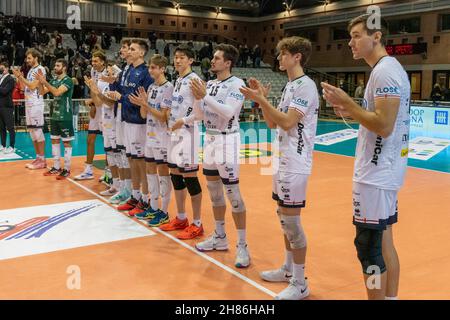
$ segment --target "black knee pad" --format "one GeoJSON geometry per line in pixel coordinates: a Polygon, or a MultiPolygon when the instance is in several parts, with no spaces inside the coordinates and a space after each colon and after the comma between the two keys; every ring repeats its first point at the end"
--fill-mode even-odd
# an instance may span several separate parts
{"type": "Polygon", "coordinates": [[[382,240],[383,230],[378,230],[366,228],[367,227],[356,226],[356,236],[354,242],[357,251],[357,255],[363,269],[363,273],[369,275],[373,275],[373,266],[378,266],[380,273],[384,273],[386,269],[385,263],[382,254],[382,240]]]}
{"type": "Polygon", "coordinates": [[[198,177],[185,177],[184,180],[189,193],[192,196],[194,196],[202,192],[202,190],[199,182],[198,177]]]}
{"type": "Polygon", "coordinates": [[[182,190],[186,188],[186,186],[183,178],[182,175],[170,174],[172,183],[175,190],[182,190]]]}

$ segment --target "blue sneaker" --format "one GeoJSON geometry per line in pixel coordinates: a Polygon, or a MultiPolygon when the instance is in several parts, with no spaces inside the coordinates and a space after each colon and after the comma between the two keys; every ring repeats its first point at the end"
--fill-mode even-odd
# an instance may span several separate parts
{"type": "Polygon", "coordinates": [[[124,190],[116,194],[109,199],[109,202],[112,204],[119,204],[123,202],[124,201],[128,200],[131,194],[132,193],[125,189],[124,190]]]}
{"type": "Polygon", "coordinates": [[[148,226],[153,227],[157,227],[163,224],[165,224],[169,222],[169,217],[168,213],[163,212],[163,211],[159,209],[154,213],[154,217],[148,222],[148,226]]]}
{"type": "Polygon", "coordinates": [[[158,210],[155,210],[153,209],[149,206],[146,210],[142,212],[135,215],[136,218],[140,220],[149,220],[153,219],[153,218],[155,214],[158,210]]]}

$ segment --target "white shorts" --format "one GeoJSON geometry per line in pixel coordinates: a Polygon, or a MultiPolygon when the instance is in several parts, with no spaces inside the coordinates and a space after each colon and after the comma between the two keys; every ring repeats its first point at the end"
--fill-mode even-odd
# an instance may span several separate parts
{"type": "Polygon", "coordinates": [[[31,107],[27,107],[25,108],[26,118],[26,124],[28,128],[42,128],[44,125],[44,107],[42,106],[35,106],[31,107]]]}
{"type": "Polygon", "coordinates": [[[116,137],[116,124],[114,119],[111,120],[103,120],[102,122],[103,130],[102,130],[104,145],[105,151],[110,151],[114,150],[114,152],[117,148],[116,137]]]}
{"type": "Polygon", "coordinates": [[[301,208],[305,207],[306,203],[306,191],[309,175],[279,171],[273,175],[273,192],[272,196],[273,200],[277,201],[280,207],[293,208],[301,208]]]}
{"type": "Polygon", "coordinates": [[[124,129],[124,122],[122,122],[121,117],[121,106],[120,103],[117,109],[116,122],[116,140],[117,148],[123,150],[125,149],[124,129]]]}
{"type": "Polygon", "coordinates": [[[356,182],[353,182],[353,223],[356,225],[360,225],[369,228],[385,230],[387,225],[391,225],[397,222],[398,218],[397,195],[399,191],[380,189],[375,186],[356,182]]]}
{"type": "Polygon", "coordinates": [[[124,128],[123,126],[124,131],[126,154],[134,159],[144,159],[145,155],[146,124],[138,124],[123,122],[124,128]]]}
{"type": "Polygon", "coordinates": [[[167,148],[160,148],[158,147],[154,148],[147,146],[145,148],[145,161],[148,162],[156,162],[156,164],[167,164],[167,148]]]}
{"type": "Polygon", "coordinates": [[[199,168],[198,150],[200,145],[200,136],[198,126],[195,126],[188,129],[184,128],[179,129],[171,135],[168,145],[167,152],[168,166],[171,168],[178,168],[181,173],[196,172],[199,168]]]}
{"type": "Polygon", "coordinates": [[[203,174],[207,176],[220,176],[224,184],[234,184],[239,183],[240,162],[240,133],[235,133],[223,135],[224,134],[206,134],[205,139],[203,153],[203,174]]]}
{"type": "Polygon", "coordinates": [[[94,119],[93,119],[89,117],[89,121],[88,134],[102,134],[102,112],[101,107],[97,107],[96,110],[96,115],[94,119]]]}

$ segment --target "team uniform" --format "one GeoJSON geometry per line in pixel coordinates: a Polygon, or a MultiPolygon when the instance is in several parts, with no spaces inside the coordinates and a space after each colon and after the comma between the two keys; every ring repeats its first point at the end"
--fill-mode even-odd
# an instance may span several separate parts
{"type": "Polygon", "coordinates": [[[353,181],[353,201],[354,211],[353,224],[367,228],[383,230],[388,226],[397,222],[397,193],[403,183],[407,165],[408,155],[409,127],[410,83],[407,75],[400,63],[393,57],[385,56],[373,68],[365,91],[363,107],[369,111],[375,111],[375,100],[393,97],[400,98],[400,103],[397,117],[393,131],[389,137],[384,138],[360,125],[358,135],[353,181]]]}
{"type": "MultiPolygon", "coordinates": [[[[96,106],[96,113],[94,118],[89,118],[89,122],[88,131],[89,134],[102,134],[102,106],[96,106]]],[[[93,82],[98,83],[100,76],[106,72],[102,71],[104,72],[99,72],[92,68],[91,71],[91,78],[95,81],[93,82]]]]}
{"type": "Polygon", "coordinates": [[[239,88],[246,85],[242,79],[232,76],[222,81],[212,80],[207,83],[207,95],[200,106],[202,110],[204,123],[206,130],[204,149],[203,166],[203,173],[206,175],[220,176],[224,184],[237,184],[239,180],[240,135],[239,116],[244,100],[244,96],[240,93],[239,88]],[[234,114],[228,118],[216,112],[210,105],[215,102],[222,103],[224,108],[234,108],[234,114]]]}
{"type": "MultiPolygon", "coordinates": [[[[44,125],[44,101],[43,96],[39,94],[38,88],[32,90],[25,86],[24,93],[25,100],[25,104],[26,124],[28,128],[33,129],[42,129],[44,125]]],[[[30,69],[27,75],[27,79],[30,83],[36,80],[36,74],[38,73],[39,69],[45,77],[46,73],[45,68],[41,64],[35,67],[30,69]]],[[[43,138],[38,141],[42,141],[46,138],[42,137],[43,138]]]]}
{"type": "MultiPolygon", "coordinates": [[[[167,164],[167,149],[170,138],[167,123],[161,121],[156,118],[149,112],[147,114],[147,121],[145,151],[145,160],[148,162],[155,162],[158,164],[167,164]]],[[[171,107],[172,102],[173,86],[169,81],[167,81],[159,86],[155,83],[149,86],[148,91],[148,102],[150,107],[160,111],[171,107]]]]}
{"type": "Polygon", "coordinates": [[[56,88],[63,86],[67,87],[68,90],[60,96],[53,97],[50,107],[50,122],[51,130],[50,129],[51,139],[60,139],[63,141],[70,141],[74,139],[73,116],[72,96],[74,87],[72,79],[67,74],[64,78],[60,79],[57,78],[50,81],[50,85],[56,88]]]}
{"type": "MultiPolygon", "coordinates": [[[[168,146],[168,166],[171,168],[178,168],[181,173],[195,172],[199,170],[198,157],[198,149],[200,145],[200,135],[198,126],[195,124],[193,125],[185,124],[179,129],[172,133],[170,139],[168,146]]],[[[195,100],[190,87],[190,81],[194,79],[200,80],[199,76],[193,72],[177,79],[174,87],[172,101],[171,110],[168,123],[168,127],[172,127],[178,119],[188,117],[193,114],[193,105],[195,100]]]]}
{"type": "MultiPolygon", "coordinates": [[[[101,122],[104,145],[104,149],[106,153],[111,151],[115,152],[117,151],[116,134],[116,120],[115,115],[114,108],[109,106],[103,103],[101,107],[101,122]]],[[[103,81],[98,77],[96,81],[96,84],[99,90],[102,95],[106,96],[109,91],[109,85],[107,82],[103,81]]],[[[106,69],[100,74],[107,75],[106,69]]]]}
{"type": "MultiPolygon", "coordinates": [[[[121,103],[116,103],[114,112],[116,117],[116,142],[118,150],[125,150],[124,133],[124,124],[122,120],[122,107],[121,103]]],[[[119,75],[118,79],[118,83],[116,82],[110,85],[110,91],[116,91],[122,93],[121,89],[125,82],[125,80],[128,75],[128,73],[131,69],[130,65],[125,65],[125,66],[119,75]]]]}
{"type": "Polygon", "coordinates": [[[143,87],[146,91],[153,82],[153,80],[149,74],[146,65],[143,63],[136,67],[131,67],[127,74],[127,76],[122,87],[122,96],[120,101],[121,105],[121,115],[122,119],[125,123],[123,128],[124,130],[124,141],[127,155],[134,159],[143,159],[144,155],[146,138],[146,119],[142,118],[140,114],[140,108],[132,104],[129,99],[129,94],[135,94],[139,87],[143,87]]]}
{"type": "Polygon", "coordinates": [[[307,182],[312,168],[312,160],[317,123],[319,106],[318,92],[315,83],[308,76],[305,75],[288,82],[283,91],[281,100],[278,106],[278,110],[287,114],[288,109],[293,109],[303,115],[299,123],[288,131],[277,127],[273,155],[273,167],[274,171],[273,180],[273,193],[272,198],[277,201],[279,206],[290,208],[300,208],[305,207],[307,182]]]}

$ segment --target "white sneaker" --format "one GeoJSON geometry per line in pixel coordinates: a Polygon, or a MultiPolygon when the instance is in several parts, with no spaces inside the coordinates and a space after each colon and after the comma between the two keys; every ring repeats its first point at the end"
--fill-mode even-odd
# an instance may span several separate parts
{"type": "Polygon", "coordinates": [[[85,171],[78,175],[73,178],[76,180],[90,180],[94,178],[93,172],[85,170],[85,171]]]}
{"type": "Polygon", "coordinates": [[[1,145],[0,146],[0,153],[5,152],[3,151],[7,149],[1,145]]]}
{"type": "Polygon", "coordinates": [[[235,266],[238,268],[245,268],[249,266],[250,264],[250,257],[249,252],[247,246],[247,244],[243,245],[237,245],[236,257],[235,262],[235,266]]]}
{"type": "Polygon", "coordinates": [[[196,244],[195,246],[198,251],[211,251],[215,250],[220,251],[228,250],[228,241],[226,237],[226,235],[220,238],[214,230],[214,233],[205,240],[196,244]]]}
{"type": "Polygon", "coordinates": [[[292,277],[289,283],[289,286],[278,294],[275,298],[275,300],[301,300],[309,296],[309,290],[306,278],[304,283],[300,283],[297,279],[293,278],[292,277]]]}
{"type": "Polygon", "coordinates": [[[263,280],[271,282],[289,282],[292,277],[292,274],[284,265],[280,268],[275,270],[261,271],[260,276],[263,280]]]}
{"type": "Polygon", "coordinates": [[[7,154],[14,153],[15,152],[15,148],[14,148],[10,146],[10,147],[5,148],[3,151],[6,155],[7,154]]]}
{"type": "Polygon", "coordinates": [[[117,191],[114,187],[112,187],[108,189],[100,192],[100,195],[105,196],[112,196],[118,193],[118,189],[117,191]]]}

